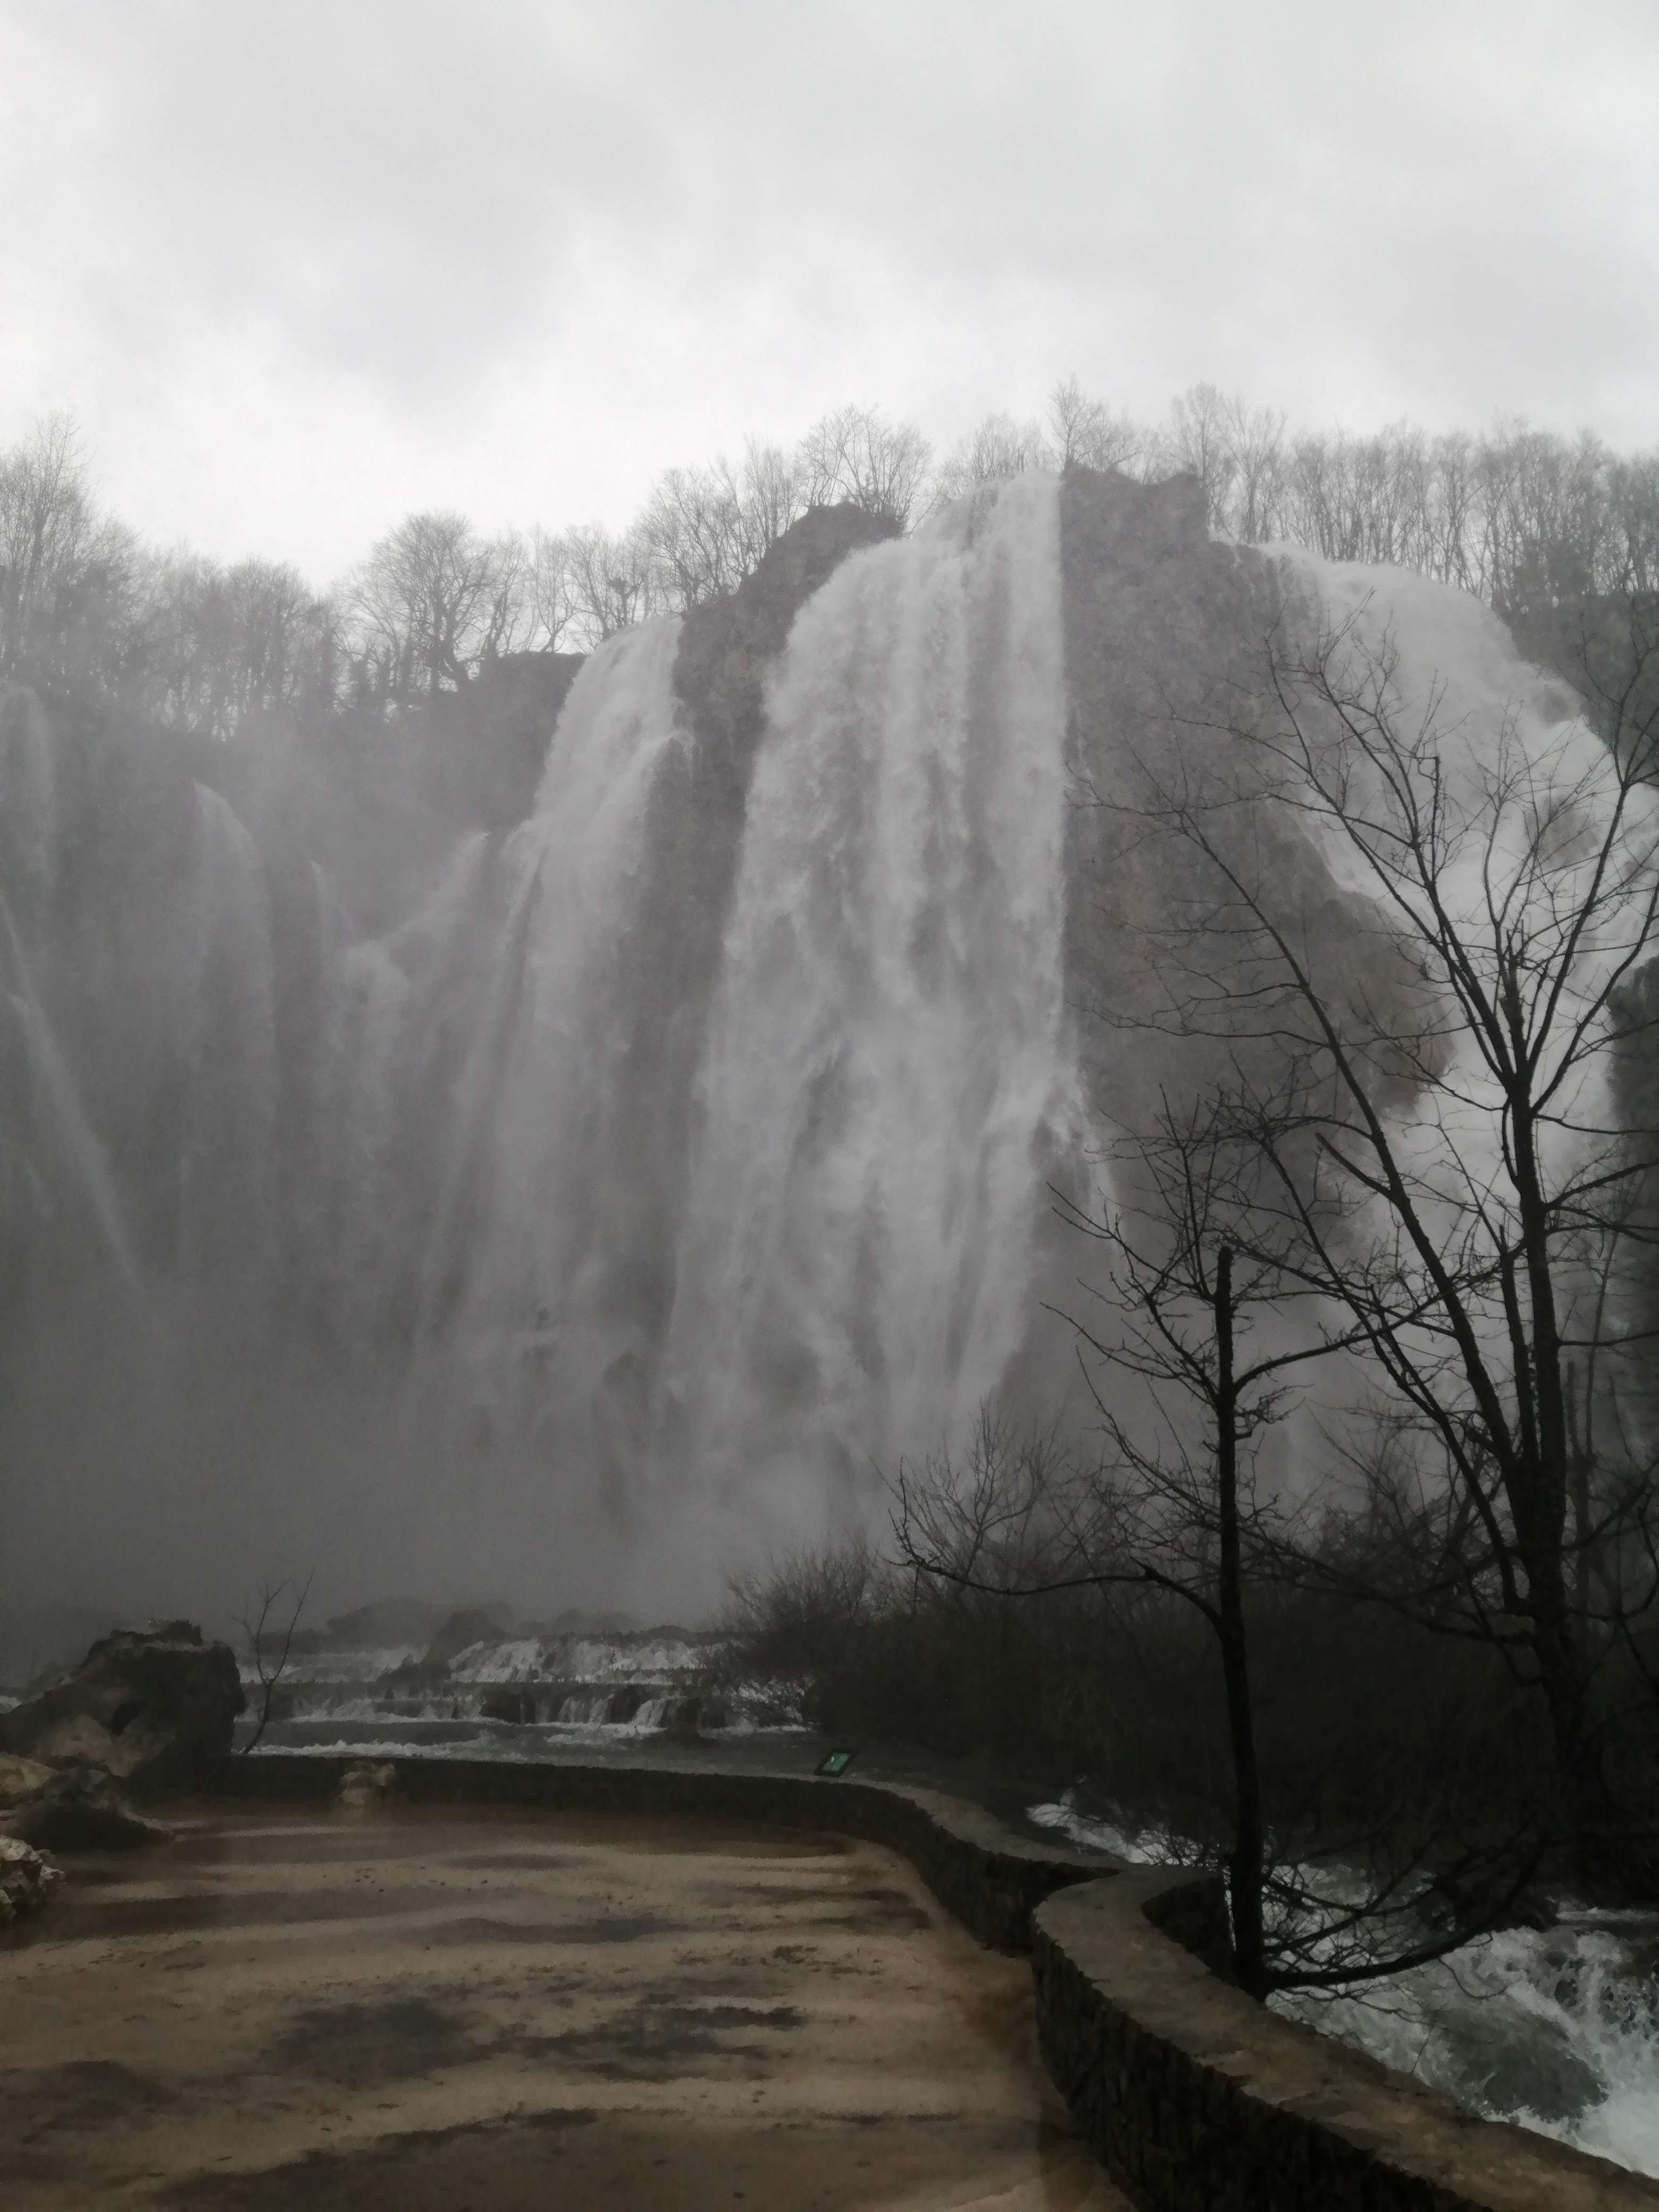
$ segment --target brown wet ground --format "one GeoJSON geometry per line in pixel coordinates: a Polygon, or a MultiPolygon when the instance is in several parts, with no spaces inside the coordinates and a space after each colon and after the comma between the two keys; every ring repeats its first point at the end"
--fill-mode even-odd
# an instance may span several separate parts
{"type": "Polygon", "coordinates": [[[0,1945],[0,2203],[10,2212],[144,2205],[234,2212],[610,2212],[969,2208],[1004,2212],[1116,2212],[1123,2205],[1071,2131],[1036,2057],[1029,1966],[980,1948],[897,1857],[873,1845],[710,1824],[493,1809],[228,1810],[175,1811],[178,1842],[134,1859],[79,1858],[62,1901],[0,1945]]]}

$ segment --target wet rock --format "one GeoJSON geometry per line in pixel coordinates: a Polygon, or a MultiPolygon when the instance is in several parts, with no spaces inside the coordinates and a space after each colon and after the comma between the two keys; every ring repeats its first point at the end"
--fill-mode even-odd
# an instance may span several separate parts
{"type": "Polygon", "coordinates": [[[1572,2046],[1566,2029],[1540,2016],[1530,2019],[1523,2035],[1493,2007],[1490,2019],[1474,2008],[1440,2021],[1439,2031],[1449,2054],[1452,2085],[1459,2099],[1496,2118],[1512,2118],[1522,2113],[1557,2124],[1573,2120],[1603,2100],[1606,2090],[1595,2069],[1572,2046]]]}
{"type": "Polygon", "coordinates": [[[171,1831],[134,1811],[109,1773],[95,1765],[76,1764],[52,1773],[43,1786],[6,1816],[5,1826],[11,1837],[38,1850],[61,1851],[131,1850],[171,1839],[171,1831]]]}
{"type": "Polygon", "coordinates": [[[0,1814],[9,1811],[35,1793],[52,1778],[54,1770],[43,1763],[12,1755],[0,1755],[0,1814]]]}
{"type": "Polygon", "coordinates": [[[348,1768],[342,1777],[337,1802],[347,1808],[374,1808],[396,1792],[398,1770],[393,1763],[360,1762],[348,1768]]]}
{"type": "Polygon", "coordinates": [[[96,1765],[137,1791],[187,1786],[205,1765],[229,1753],[234,1722],[246,1702],[234,1653],[222,1643],[204,1644],[198,1626],[175,1620],[146,1631],[118,1631],[94,1644],[78,1671],[0,1717],[0,1751],[58,1767],[79,1763],[96,1765]]]}
{"type": "Polygon", "coordinates": [[[30,1844],[15,1837],[0,1835],[0,1929],[45,1906],[62,1881],[62,1873],[30,1844]]]}

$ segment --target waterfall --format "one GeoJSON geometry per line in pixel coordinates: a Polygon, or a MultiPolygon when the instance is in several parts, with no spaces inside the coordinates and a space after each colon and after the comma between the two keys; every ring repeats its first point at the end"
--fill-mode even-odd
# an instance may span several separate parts
{"type": "Polygon", "coordinates": [[[1000,1384],[1030,1323],[1033,1232],[1044,1201],[1042,1161],[1072,1102],[1063,999],[1065,713],[1056,496],[1053,479],[1027,477],[911,539],[871,549],[847,561],[798,617],[772,687],[702,1068],[666,1366],[665,1435],[684,1453],[696,1486],[731,1504],[811,1527],[830,1494],[951,1435],[1000,1384]]]}
{"type": "MultiPolygon", "coordinates": [[[[226,800],[158,755],[100,799],[98,866],[57,854],[52,732],[32,701],[0,694],[0,870],[35,977],[0,947],[7,1109],[43,1101],[111,1250],[130,1232],[155,1283],[239,1316],[238,1352],[202,1354],[238,1386],[305,1351],[296,1431],[382,1440],[382,1461],[353,1441],[317,1492],[450,1577],[587,1600],[703,1602],[727,1566],[844,1522],[880,1522],[877,1471],[957,1439],[986,1397],[1048,1415],[1071,1384],[1074,1279],[1096,1263],[1053,1218],[1048,1185],[1088,1203],[1110,1128],[1147,1120],[1162,1089],[1192,1096],[1224,1062],[1219,1042],[1154,1035],[1152,963],[1133,946],[1198,896],[1192,862],[1120,815],[1146,757],[1245,773],[1209,716],[1249,704],[1265,635],[1306,617],[1389,656],[1408,710],[1444,690],[1451,799],[1472,805],[1504,766],[1568,778],[1593,817],[1605,763],[1562,690],[1521,665],[1500,625],[1464,596],[1417,579],[1211,544],[1190,485],[1148,489],[1078,471],[993,486],[902,540],[831,508],[796,526],[732,598],[615,637],[587,659],[565,698],[529,819],[461,836],[425,902],[381,939],[354,945],[349,916],[262,812],[256,843],[226,800]],[[1071,806],[1073,773],[1108,803],[1071,806]]],[[[1249,831],[1344,978],[1410,996],[1339,836],[1287,810],[1249,831]]],[[[1617,1115],[1589,1089],[1572,1103],[1592,1128],[1617,1115]]],[[[1304,1429],[1285,1431],[1292,1480],[1304,1429]]]]}
{"type": "Polygon", "coordinates": [[[611,1279],[627,1269],[628,1193],[641,1170],[627,1142],[624,1067],[635,1032],[651,1019],[651,999],[625,960],[630,921],[650,887],[652,856],[642,831],[653,780],[681,737],[671,684],[680,624],[672,618],[624,635],[598,652],[579,673],[562,715],[534,815],[502,854],[509,887],[482,1018],[454,1100],[454,1138],[435,1249],[428,1262],[428,1300],[443,1272],[459,1277],[456,1330],[471,1404],[473,1446],[500,1441],[594,1482],[627,1485],[634,1474],[626,1401],[641,1381],[638,1322],[611,1279]]]}
{"type": "Polygon", "coordinates": [[[349,1342],[367,1339],[398,1275],[406,1197],[395,1182],[396,1054],[411,985],[382,945],[372,943],[349,947],[340,955],[330,979],[328,1033],[320,1058],[315,1112],[325,1139],[319,1156],[327,1200],[319,1287],[334,1324],[349,1342]]]}
{"type": "Polygon", "coordinates": [[[469,1467],[498,1461],[519,1512],[633,1559],[655,1549],[719,1551],[722,1511],[741,1515],[748,1543],[821,1530],[827,1513],[858,1510],[872,1464],[937,1445],[1006,1381],[1030,1332],[1046,1168],[1077,1112],[1065,999],[1066,721],[1057,497],[1053,479],[1030,478],[843,562],[799,610],[771,675],[747,794],[687,817],[701,740],[674,689],[679,622],[656,623],[611,641],[584,666],[563,708],[533,817],[489,855],[469,848],[426,914],[387,947],[413,980],[402,1080],[441,1121],[419,1263],[418,1334],[443,1361],[443,1414],[469,1467]],[[708,978],[687,999],[673,940],[696,928],[708,945],[708,978]],[[686,853],[687,818],[701,840],[727,841],[729,867],[686,853]]]}
{"type": "Polygon", "coordinates": [[[250,1267],[263,1252],[268,1199],[267,1174],[275,1107],[276,1079],[271,935],[263,868],[251,836],[217,792],[196,785],[194,872],[186,893],[187,967],[182,999],[186,1085],[183,1132],[181,1256],[191,1272],[250,1267]]]}

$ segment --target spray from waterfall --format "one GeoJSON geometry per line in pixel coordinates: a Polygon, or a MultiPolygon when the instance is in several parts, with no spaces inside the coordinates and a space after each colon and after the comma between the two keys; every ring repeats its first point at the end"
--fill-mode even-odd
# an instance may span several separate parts
{"type": "Polygon", "coordinates": [[[120,1200],[105,1152],[85,1116],[76,1083],[39,999],[9,904],[0,891],[0,947],[3,947],[5,975],[1,982],[15,1019],[33,1097],[34,1121],[70,1188],[80,1195],[112,1261],[124,1281],[136,1283],[139,1272],[124,1221],[120,1200]]]}

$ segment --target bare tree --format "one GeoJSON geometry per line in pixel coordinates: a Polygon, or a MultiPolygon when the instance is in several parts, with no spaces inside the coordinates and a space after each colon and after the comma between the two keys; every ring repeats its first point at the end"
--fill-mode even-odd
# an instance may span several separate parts
{"type": "Polygon", "coordinates": [[[573,609],[572,627],[586,649],[591,650],[616,635],[664,611],[652,549],[644,532],[636,527],[617,537],[591,525],[568,532],[564,538],[573,609]]]}
{"type": "Polygon", "coordinates": [[[1455,1771],[1429,1787],[1417,1776],[1411,1806],[1394,1802],[1334,1835],[1318,1805],[1290,1805],[1281,1782],[1279,1818],[1269,1820],[1252,1673],[1249,1612],[1277,1583],[1291,1528],[1269,1466],[1263,1481],[1258,1454],[1290,1408],[1297,1369],[1340,1347],[1316,1324],[1287,1340],[1275,1322],[1302,1295],[1272,1268],[1238,1261],[1224,1225],[1214,1126],[1169,1120],[1156,1146],[1158,1197],[1142,1219],[1149,1245],[1117,1215],[1082,1224],[1113,1248],[1113,1275],[1102,1291],[1119,1327],[1081,1332],[1101,1368],[1091,1376],[1107,1441],[1102,1461],[1079,1460],[1052,1430],[1019,1437],[985,1408],[965,1462],[943,1452],[897,1472],[893,1524],[900,1560],[915,1574],[961,1592],[1029,1603],[1092,1589],[1121,1607],[1151,1595],[1190,1610],[1212,1638],[1223,1682],[1231,1779],[1226,1870],[1231,1972],[1249,1994],[1355,1988],[1438,1958],[1507,1917],[1537,1863],[1536,1838],[1527,1822],[1505,1824],[1490,1802],[1474,1808],[1455,1771]],[[1135,1411],[1125,1410],[1124,1380],[1146,1388],[1135,1411]]]}
{"type": "Polygon", "coordinates": [[[231,738],[253,715],[295,708],[315,696],[329,611],[290,565],[249,560],[228,568],[198,556],[171,555],[145,563],[123,691],[136,703],[164,720],[222,740],[231,738]]]}
{"type": "Polygon", "coordinates": [[[0,455],[0,676],[38,684],[60,683],[82,675],[110,680],[118,671],[128,594],[136,556],[130,533],[98,514],[77,432],[70,418],[58,414],[42,420],[29,435],[0,455]]]}
{"type": "Polygon", "coordinates": [[[1279,536],[1282,527],[1283,472],[1285,419],[1282,412],[1266,408],[1252,409],[1237,396],[1224,404],[1224,428],[1231,449],[1233,466],[1227,518],[1233,535],[1246,544],[1261,544],[1279,536]]]}
{"type": "Polygon", "coordinates": [[[658,571],[659,593],[668,606],[682,611],[732,591],[748,570],[740,491],[729,470],[723,463],[707,470],[672,469],[658,481],[635,526],[658,571]]]}
{"type": "Polygon", "coordinates": [[[1137,473],[1144,467],[1152,441],[1144,429],[1123,416],[1112,415],[1103,403],[1085,395],[1074,375],[1056,384],[1049,396],[1048,415],[1050,450],[1057,467],[1084,466],[1103,472],[1137,473]]]}
{"type": "Polygon", "coordinates": [[[288,1578],[276,1584],[262,1583],[238,1618],[259,1685],[259,1706],[255,1728],[241,1750],[250,1753],[258,1745],[268,1728],[282,1679],[289,1665],[294,1638],[314,1577],[314,1568],[297,1587],[288,1578]],[[270,1617],[291,1589],[294,1594],[285,1625],[279,1632],[270,1617]]]}
{"type": "Polygon", "coordinates": [[[1212,531],[1222,527],[1237,466],[1232,443],[1227,403],[1215,386],[1200,383],[1177,397],[1172,404],[1164,446],[1165,463],[1172,471],[1194,475],[1203,486],[1208,521],[1212,531]]]}
{"type": "Polygon", "coordinates": [[[388,656],[393,696],[403,700],[448,689],[465,690],[482,664],[516,648],[526,630],[532,603],[530,560],[523,543],[515,538],[482,538],[463,516],[450,511],[411,514],[375,545],[345,590],[345,603],[365,645],[388,656]]]}
{"type": "Polygon", "coordinates": [[[1589,1527],[1574,1528],[1570,1502],[1586,1482],[1589,1362],[1607,1378],[1650,1333],[1621,1320],[1596,1287],[1655,1232],[1644,1206],[1659,1130],[1620,1128],[1607,1101],[1615,1064],[1628,1045],[1631,980],[1659,945],[1659,830],[1649,787],[1659,764],[1659,706],[1651,687],[1628,686],[1604,741],[1569,722],[1545,752],[1509,718],[1488,747],[1470,745],[1441,688],[1408,695],[1391,637],[1369,635],[1358,617],[1296,647],[1280,633],[1267,642],[1261,691],[1140,760],[1141,794],[1110,803],[1135,838],[1178,846],[1193,895],[1148,934],[1154,997],[1121,1018],[1219,1048],[1230,1061],[1238,1131],[1254,1146],[1261,1178],[1236,1242],[1342,1314],[1387,1408],[1385,1449],[1352,1449],[1393,1556],[1414,1564],[1389,1588],[1352,1574],[1353,1594],[1404,1606],[1445,1632],[1486,1640],[1541,1698],[1580,1872],[1613,1880],[1635,1863],[1607,1773],[1609,1713],[1595,1689],[1609,1648],[1659,1595],[1653,1454],[1599,1462],[1589,1527]],[[1582,1544],[1636,1564],[1633,1585],[1575,1606],[1574,1552],[1582,1544]]]}
{"type": "Polygon", "coordinates": [[[914,425],[890,422],[878,409],[848,405],[823,416],[801,440],[795,459],[807,505],[848,502],[890,520],[903,530],[923,508],[931,453],[928,442],[914,425]]]}
{"type": "Polygon", "coordinates": [[[1050,466],[1054,458],[1039,423],[1018,421],[1005,413],[988,415],[953,450],[939,470],[935,489],[937,501],[954,500],[1030,471],[1050,466]]]}

